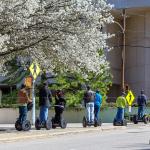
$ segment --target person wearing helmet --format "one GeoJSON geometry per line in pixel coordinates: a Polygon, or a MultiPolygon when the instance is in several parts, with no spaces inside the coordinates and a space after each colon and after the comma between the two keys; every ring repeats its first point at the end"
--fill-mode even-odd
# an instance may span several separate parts
{"type": "Polygon", "coordinates": [[[99,119],[99,115],[100,109],[102,102],[102,95],[101,95],[99,90],[96,90],[95,98],[94,103],[94,111],[95,119],[99,120],[97,119],[99,119]]]}
{"type": "Polygon", "coordinates": [[[30,101],[31,102],[33,101],[29,98],[28,91],[28,87],[27,87],[23,84],[22,83],[21,88],[18,93],[18,97],[19,109],[19,119],[18,119],[21,124],[25,121],[26,121],[27,117],[27,113],[28,109],[27,110],[27,105],[30,101]]]}
{"type": "Polygon", "coordinates": [[[144,90],[141,90],[140,94],[137,99],[138,111],[138,119],[140,119],[144,116],[144,112],[146,107],[147,101],[147,97],[144,93],[144,90]]]}
{"type": "Polygon", "coordinates": [[[122,95],[118,97],[117,98],[116,102],[117,108],[116,120],[119,121],[125,120],[124,119],[124,114],[125,108],[127,104],[125,96],[127,94],[124,92],[122,92],[122,95]]]}
{"type": "Polygon", "coordinates": [[[62,90],[58,90],[56,91],[55,100],[55,121],[59,123],[61,121],[63,112],[66,104],[66,102],[63,91],[62,90]]]}
{"type": "Polygon", "coordinates": [[[88,123],[93,123],[94,121],[94,106],[95,92],[91,90],[90,86],[87,86],[87,90],[84,94],[84,98],[82,99],[84,99],[84,103],[86,110],[87,114],[86,112],[87,116],[87,119],[88,123]]]}
{"type": "Polygon", "coordinates": [[[39,116],[41,123],[42,123],[44,124],[48,118],[48,110],[50,106],[50,104],[52,100],[52,96],[51,92],[48,87],[48,83],[46,82],[45,81],[39,91],[39,102],[40,112],[39,116]]]}

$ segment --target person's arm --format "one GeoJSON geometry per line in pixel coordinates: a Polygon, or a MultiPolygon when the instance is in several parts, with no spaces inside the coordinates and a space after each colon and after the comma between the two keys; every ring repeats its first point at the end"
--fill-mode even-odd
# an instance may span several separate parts
{"type": "Polygon", "coordinates": [[[28,103],[32,102],[32,100],[30,99],[28,94],[27,91],[25,91],[27,102],[28,103]]]}
{"type": "Polygon", "coordinates": [[[52,102],[52,94],[50,90],[48,90],[48,97],[50,102],[52,102]]]}
{"type": "Polygon", "coordinates": [[[127,106],[127,101],[125,97],[124,96],[125,107],[127,106]]]}
{"type": "Polygon", "coordinates": [[[100,106],[102,103],[102,96],[100,94],[100,106]]]}
{"type": "Polygon", "coordinates": [[[147,96],[143,96],[145,97],[145,105],[147,105],[147,96]]]}

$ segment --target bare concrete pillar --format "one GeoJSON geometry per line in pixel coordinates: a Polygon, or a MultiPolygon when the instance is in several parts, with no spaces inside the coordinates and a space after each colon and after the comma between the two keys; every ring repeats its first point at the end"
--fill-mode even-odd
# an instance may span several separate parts
{"type": "Polygon", "coordinates": [[[0,88],[0,104],[1,106],[2,96],[2,90],[0,88]]]}

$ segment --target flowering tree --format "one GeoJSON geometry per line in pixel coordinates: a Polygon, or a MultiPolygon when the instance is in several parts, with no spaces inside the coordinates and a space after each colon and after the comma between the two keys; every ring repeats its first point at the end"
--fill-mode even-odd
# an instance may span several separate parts
{"type": "Polygon", "coordinates": [[[100,49],[104,49],[107,48],[106,40],[110,37],[110,35],[101,31],[101,27],[108,23],[112,22],[113,18],[110,13],[111,5],[107,4],[105,0],[37,0],[0,0],[0,66],[1,72],[4,67],[4,63],[8,60],[15,56],[22,55],[28,55],[39,62],[42,67],[52,71],[57,68],[61,68],[62,71],[67,70],[75,71],[82,73],[85,77],[89,72],[93,72],[97,74],[103,73],[103,69],[100,68],[103,64],[107,69],[108,65],[104,54],[100,55],[99,53],[100,49]]]}

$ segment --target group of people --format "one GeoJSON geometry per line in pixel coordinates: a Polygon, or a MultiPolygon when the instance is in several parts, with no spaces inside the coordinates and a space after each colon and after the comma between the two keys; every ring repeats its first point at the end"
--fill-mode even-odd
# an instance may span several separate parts
{"type": "MultiPolygon", "coordinates": [[[[102,95],[101,95],[99,90],[96,90],[95,92],[91,90],[90,86],[87,86],[87,89],[84,94],[83,100],[86,111],[87,120],[89,123],[93,123],[95,119],[97,120],[99,119],[99,115],[100,109],[102,102],[102,95]]],[[[40,111],[39,116],[41,123],[45,123],[45,122],[48,118],[48,110],[51,104],[52,100],[52,94],[48,87],[48,85],[45,81],[39,91],[39,103],[40,111]]],[[[19,110],[19,120],[21,123],[27,119],[28,104],[32,102],[29,95],[30,92],[29,91],[30,89],[24,85],[22,85],[20,90],[18,94],[19,110]]],[[[63,92],[61,90],[57,90],[55,93],[55,116],[56,120],[60,120],[62,116],[63,111],[66,104],[66,100],[65,100],[63,92]]],[[[124,119],[124,114],[125,108],[127,105],[126,98],[126,93],[122,91],[122,95],[118,97],[117,97],[116,101],[117,109],[116,120],[120,121],[124,119]]],[[[142,118],[144,116],[147,99],[146,95],[144,94],[144,90],[141,90],[141,92],[137,99],[138,111],[138,118],[142,118]]]]}
{"type": "MultiPolygon", "coordinates": [[[[125,108],[127,105],[126,98],[125,98],[127,93],[123,92],[122,91],[122,95],[118,97],[117,98],[116,102],[117,108],[116,120],[119,121],[120,121],[124,120],[124,116],[125,108]]],[[[140,94],[137,98],[138,114],[138,119],[140,119],[144,116],[145,112],[146,105],[147,103],[147,97],[144,93],[144,90],[141,90],[140,94]]]]}
{"type": "Polygon", "coordinates": [[[102,95],[101,95],[99,90],[96,90],[96,92],[92,91],[90,87],[91,86],[87,86],[87,90],[84,94],[83,101],[84,101],[84,105],[86,109],[86,112],[87,120],[89,123],[93,123],[95,119],[98,121],[99,117],[100,108],[102,103],[102,95]]]}
{"type": "MultiPolygon", "coordinates": [[[[39,103],[40,111],[39,116],[40,122],[44,124],[48,118],[48,112],[50,105],[51,107],[52,98],[52,94],[48,87],[48,85],[45,81],[42,86],[39,90],[39,103]]],[[[23,84],[18,94],[19,112],[19,122],[22,123],[27,119],[28,104],[29,104],[33,101],[30,99],[29,92],[30,89],[23,84]]],[[[60,120],[62,116],[63,111],[66,103],[66,101],[63,94],[62,90],[56,90],[55,93],[55,106],[54,104],[55,110],[55,116],[56,120],[60,120]]]]}

